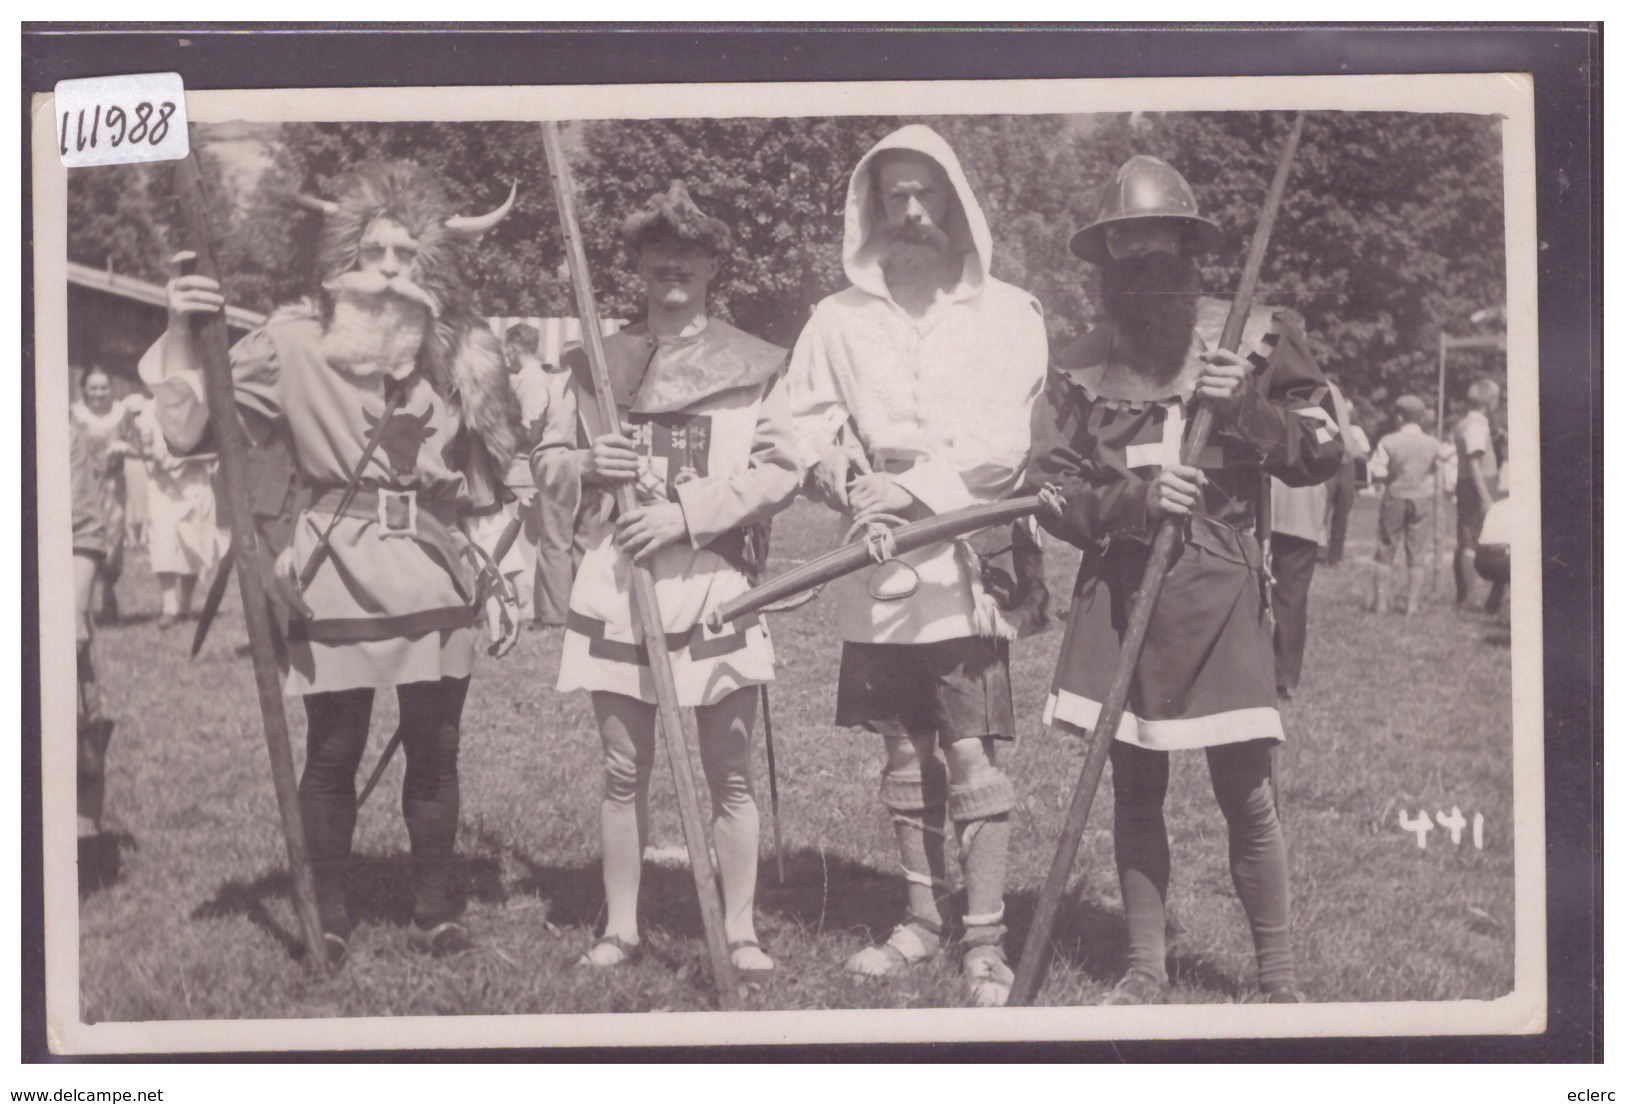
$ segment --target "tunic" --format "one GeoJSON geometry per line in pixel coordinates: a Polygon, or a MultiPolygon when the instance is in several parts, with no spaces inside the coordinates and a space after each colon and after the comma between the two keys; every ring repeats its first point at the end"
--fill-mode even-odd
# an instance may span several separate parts
{"type": "MultiPolygon", "coordinates": [[[[299,470],[312,489],[312,506],[299,513],[291,537],[296,571],[308,561],[332,520],[335,502],[385,407],[387,387],[405,393],[362,476],[360,501],[333,525],[329,554],[302,596],[316,616],[290,623],[284,692],[290,696],[367,687],[381,688],[471,674],[476,570],[460,521],[474,506],[490,506],[492,482],[471,457],[477,451],[446,401],[418,369],[399,381],[380,375],[356,376],[329,365],[321,352],[321,325],[313,315],[295,313],[273,321],[241,340],[230,352],[237,405],[289,433],[299,470]]],[[[181,436],[173,427],[201,416],[201,380],[194,375],[162,376],[162,340],[142,359],[142,377],[153,390],[165,430],[172,438],[181,436]]]]}
{"type": "MultiPolygon", "coordinates": [[[[1167,750],[1284,737],[1278,712],[1262,553],[1255,533],[1264,472],[1293,487],[1322,482],[1334,475],[1343,457],[1334,407],[1294,315],[1257,308],[1245,328],[1241,349],[1254,369],[1243,386],[1241,410],[1230,424],[1219,424],[1199,463],[1209,481],[1162,589],[1116,738],[1151,750],[1167,750]]],[[[1054,682],[1045,710],[1045,723],[1080,732],[1094,727],[1116,666],[1133,596],[1138,587],[1156,525],[1147,515],[1148,490],[1163,464],[1177,462],[1185,426],[1195,411],[1194,391],[1160,400],[1132,401],[1103,396],[1095,389],[1113,349],[1110,328],[1089,332],[1058,357],[1035,413],[1030,485],[1057,484],[1067,504],[1060,519],[1040,514],[1041,525],[1084,551],[1054,682]]],[[[1217,348],[1228,304],[1203,299],[1189,357],[1217,348]]]]}
{"type": "MultiPolygon", "coordinates": [[[[758,617],[742,619],[713,634],[702,622],[714,608],[745,592],[765,550],[745,528],[759,525],[794,499],[802,472],[776,386],[785,351],[712,318],[698,334],[683,338],[652,338],[641,322],[604,339],[612,382],[625,433],[636,441],[642,464],[637,487],[641,503],[676,502],[683,511],[688,536],[657,551],[649,561],[682,707],[714,704],[739,688],[772,680],[774,658],[766,623],[758,617]]],[[[588,444],[602,431],[585,355],[576,349],[566,356],[571,382],[548,410],[542,440],[532,458],[537,486],[563,509],[579,515],[584,553],[570,596],[557,687],[561,690],[607,691],[653,703],[656,697],[643,637],[631,610],[629,558],[612,545],[616,517],[612,494],[580,481],[588,444]]]]}

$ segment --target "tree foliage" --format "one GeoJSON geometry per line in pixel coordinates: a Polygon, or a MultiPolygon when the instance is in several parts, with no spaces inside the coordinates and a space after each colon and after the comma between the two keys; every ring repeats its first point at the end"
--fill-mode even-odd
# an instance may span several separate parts
{"type": "MultiPolygon", "coordinates": [[[[1440,329],[1456,335],[1473,332],[1472,314],[1505,303],[1504,209],[1499,122],[1491,117],[1431,114],[1323,112],[1309,114],[1292,176],[1261,275],[1259,301],[1292,307],[1305,317],[1316,358],[1363,394],[1394,395],[1406,389],[1431,395],[1440,329]]],[[[1134,152],[1161,156],[1190,180],[1202,210],[1224,228],[1226,246],[1203,264],[1207,287],[1221,293],[1234,289],[1290,117],[1283,113],[1225,112],[1113,118],[1091,135],[1087,147],[1100,180],[1134,152]]],[[[1459,373],[1452,394],[1464,391],[1469,373],[1459,373]]]]}
{"type": "MultiPolygon", "coordinates": [[[[171,164],[156,163],[89,167],[72,170],[68,175],[69,259],[118,274],[156,282],[167,280],[170,258],[179,246],[178,215],[170,195],[171,164]]],[[[218,164],[205,150],[198,155],[200,168],[210,200],[210,219],[218,238],[216,248],[231,239],[236,216],[218,164]]]]}
{"type": "MultiPolygon", "coordinates": [[[[1092,215],[1098,190],[1119,163],[1137,152],[1164,157],[1189,178],[1203,210],[1225,229],[1224,249],[1204,259],[1204,279],[1214,295],[1233,291],[1288,120],[1283,113],[1201,112],[1095,116],[822,117],[595,121],[569,129],[584,238],[602,312],[625,318],[641,314],[640,292],[619,242],[620,221],[675,179],[685,179],[699,206],[729,223],[737,243],[713,289],[713,310],[744,328],[781,344],[792,343],[816,301],[842,287],[841,240],[847,182],[854,163],[877,138],[908,121],[937,128],[957,152],[993,230],[993,274],[1030,291],[1044,304],[1053,344],[1068,342],[1091,323],[1094,270],[1068,253],[1067,240],[1092,215]]],[[[1505,271],[1500,129],[1494,117],[1455,114],[1312,112],[1262,276],[1260,298],[1303,313],[1317,357],[1356,393],[1379,397],[1410,389],[1430,394],[1439,333],[1471,334],[1473,312],[1505,302],[1505,271]]],[[[287,201],[296,190],[330,195],[344,170],[371,159],[411,159],[437,172],[461,211],[483,211],[499,203],[512,181],[520,186],[516,209],[480,244],[472,268],[480,309],[491,315],[572,315],[575,311],[537,124],[479,123],[301,123],[282,126],[271,166],[247,195],[235,196],[206,157],[204,166],[220,189],[221,258],[231,301],[261,311],[311,290],[317,219],[287,201]]],[[[160,165],[75,171],[70,182],[70,257],[125,273],[161,280],[172,241],[160,165]]],[[[1503,370],[1495,355],[1463,353],[1451,392],[1458,396],[1474,372],[1503,370]]]]}

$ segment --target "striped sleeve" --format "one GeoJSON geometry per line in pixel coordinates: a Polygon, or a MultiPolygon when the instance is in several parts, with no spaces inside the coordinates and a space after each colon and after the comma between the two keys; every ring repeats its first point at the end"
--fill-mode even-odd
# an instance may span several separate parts
{"type": "Polygon", "coordinates": [[[1240,440],[1258,450],[1264,470],[1292,488],[1322,483],[1337,473],[1345,451],[1331,390],[1313,358],[1296,312],[1278,310],[1248,355],[1252,372],[1243,390],[1242,405],[1232,420],[1217,427],[1221,434],[1240,440]]]}

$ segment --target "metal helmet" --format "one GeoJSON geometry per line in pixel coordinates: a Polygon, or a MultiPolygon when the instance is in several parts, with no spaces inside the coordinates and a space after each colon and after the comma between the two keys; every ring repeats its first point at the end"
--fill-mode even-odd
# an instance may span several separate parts
{"type": "Polygon", "coordinates": [[[1200,215],[1192,189],[1179,172],[1166,162],[1152,156],[1136,155],[1123,164],[1104,188],[1094,221],[1072,236],[1069,249],[1078,257],[1098,265],[1111,259],[1106,243],[1106,232],[1109,225],[1130,220],[1156,218],[1177,220],[1182,224],[1184,248],[1188,254],[1211,252],[1222,242],[1222,232],[1216,223],[1200,215]]]}

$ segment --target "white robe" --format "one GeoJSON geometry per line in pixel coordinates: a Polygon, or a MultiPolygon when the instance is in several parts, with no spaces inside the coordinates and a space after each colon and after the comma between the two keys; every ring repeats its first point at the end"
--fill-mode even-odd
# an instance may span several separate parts
{"type": "MultiPolygon", "coordinates": [[[[1042,310],[1032,295],[987,275],[993,247],[985,218],[950,147],[926,126],[908,126],[881,142],[858,164],[849,187],[843,260],[852,286],[820,302],[796,344],[785,383],[786,396],[809,467],[850,421],[875,469],[896,472],[896,482],[934,515],[998,499],[1020,486],[1030,446],[1032,408],[1043,387],[1048,353],[1042,310]],[[870,239],[879,215],[871,201],[870,165],[877,152],[898,147],[921,152],[943,167],[957,195],[963,218],[952,218],[947,230],[964,257],[960,281],[917,320],[893,299],[870,239]]],[[[871,597],[869,582],[882,567],[852,573],[831,584],[843,640],[875,643],[925,643],[976,635],[970,557],[961,542],[925,548],[901,557],[918,572],[918,589],[907,599],[882,601],[871,597]]],[[[839,527],[843,535],[852,519],[843,516],[839,527]]]]}

